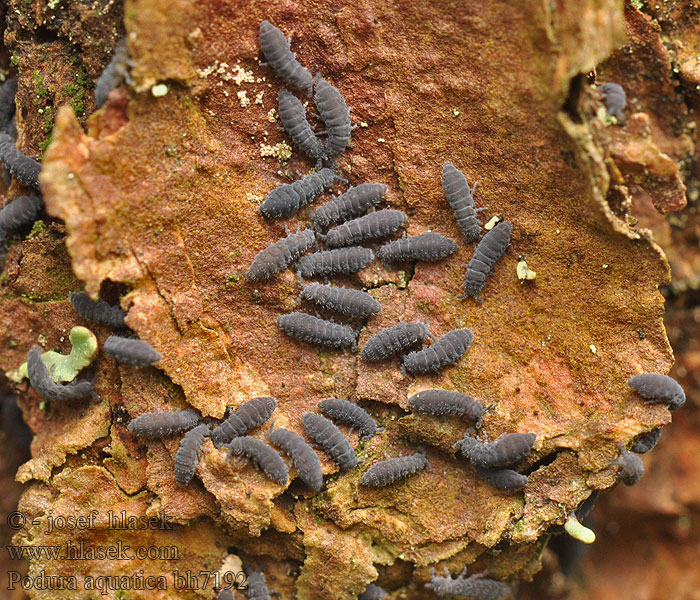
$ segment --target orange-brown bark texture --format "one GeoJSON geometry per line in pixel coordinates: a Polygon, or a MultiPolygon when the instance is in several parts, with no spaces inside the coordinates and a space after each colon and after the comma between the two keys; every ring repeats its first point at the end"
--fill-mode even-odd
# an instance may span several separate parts
{"type": "MultiPolygon", "coordinates": [[[[219,580],[209,574],[261,569],[278,598],[354,600],[373,581],[395,598],[435,598],[424,586],[433,570],[481,572],[513,584],[513,598],[545,563],[539,586],[565,594],[596,594],[593,571],[579,590],[562,581],[555,556],[545,544],[589,493],[615,485],[619,450],[639,434],[671,422],[664,404],[645,405],[625,383],[636,372],[668,372],[674,360],[662,321],[670,266],[654,236],[671,237],[666,227],[696,189],[692,116],[694,38],[679,2],[664,30],[657,15],[615,1],[550,3],[466,2],[204,2],[141,0],[95,5],[11,0],[4,15],[7,72],[18,74],[18,148],[42,159],[41,188],[46,208],[41,224],[8,248],[0,299],[0,368],[16,369],[34,343],[69,353],[68,333],[74,325],[88,326],[102,343],[114,330],[82,320],[72,309],[67,294],[81,289],[122,305],[130,328],[164,355],[155,368],[123,365],[102,353],[91,368],[98,398],[62,405],[43,400],[26,382],[9,385],[34,433],[30,458],[15,473],[24,490],[18,506],[28,522],[3,538],[19,546],[59,545],[59,557],[36,556],[26,567],[33,583],[54,575],[46,589],[27,589],[30,598],[214,598],[219,580]],[[404,320],[427,321],[436,337],[463,326],[474,330],[474,343],[463,360],[433,376],[403,376],[398,358],[369,366],[356,354],[315,348],[282,335],[276,317],[297,309],[298,286],[290,269],[265,282],[249,283],[244,274],[257,252],[309,220],[305,210],[286,220],[265,221],[256,210],[267,192],[313,167],[296,149],[287,156],[288,139],[274,110],[283,83],[262,60],[256,34],[263,18],[283,29],[302,64],[335,84],[352,108],[352,146],[338,160],[337,172],[352,183],[377,182],[389,186],[384,205],[406,211],[408,236],[434,230],[461,241],[447,260],[388,268],[376,262],[356,276],[332,279],[339,285],[366,288],[383,306],[381,314],[359,325],[359,346],[380,329],[404,320]],[[155,410],[193,408],[212,421],[256,395],[276,397],[275,425],[304,434],[300,416],[326,397],[345,397],[365,407],[384,429],[369,441],[342,425],[362,464],[342,474],[323,453],[324,487],[313,495],[290,469],[290,484],[281,485],[206,440],[193,483],[178,485],[172,468],[180,437],[146,442],[128,433],[128,420],[155,410]],[[414,392],[435,387],[467,392],[489,407],[479,434],[492,440],[515,430],[538,435],[533,452],[517,466],[530,479],[522,491],[498,491],[479,478],[453,448],[472,422],[413,414],[406,401],[414,392]],[[439,184],[443,163],[449,159],[477,185],[476,200],[484,223],[496,215],[513,223],[513,241],[483,290],[483,302],[458,298],[473,247],[465,244],[439,184]],[[423,447],[432,468],[384,489],[362,487],[359,479],[372,462],[413,452],[423,447]],[[92,87],[120,36],[127,35],[132,83],[114,88],[105,106],[95,112],[92,87]],[[595,83],[622,82],[629,99],[623,123],[610,122],[595,83]],[[124,549],[141,555],[73,560],[64,552],[67,544],[124,549]],[[115,528],[114,516],[154,518],[146,529],[115,528]],[[88,527],[52,527],[56,516],[91,517],[88,527]],[[521,282],[515,269],[521,255],[538,276],[521,282]],[[134,589],[149,576],[165,589],[134,589]],[[59,589],[60,576],[75,578],[77,589],[59,589]]],[[[661,448],[648,456],[646,482],[604,504],[631,522],[634,510],[656,517],[649,531],[671,530],[693,539],[692,492],[680,492],[697,463],[691,436],[694,411],[683,408],[674,429],[688,432],[687,443],[673,448],[665,429],[661,448]]],[[[697,221],[689,217],[665,246],[687,289],[698,275],[697,253],[687,253],[679,240],[697,244],[697,221]]],[[[672,324],[688,336],[696,310],[672,283],[667,289],[679,309],[672,324]]],[[[622,552],[632,563],[634,543],[606,544],[613,531],[600,526],[601,563],[622,552]]],[[[688,339],[678,378],[690,389],[697,341],[688,339]]],[[[666,576],[673,542],[645,556],[666,576]]],[[[632,576],[609,567],[605,583],[632,591],[632,576]]],[[[23,192],[16,181],[4,194],[9,200],[23,192]]],[[[268,425],[249,433],[264,442],[268,425]]]]}
{"type": "Polygon", "coordinates": [[[660,204],[673,190],[661,195],[633,181],[627,174],[615,192],[618,205],[628,205],[638,226],[653,231],[654,238],[664,249],[672,270],[672,284],[662,289],[667,300],[665,321],[677,361],[670,374],[682,383],[689,399],[685,407],[664,430],[656,450],[644,456],[645,475],[637,486],[605,495],[591,515],[599,539],[588,549],[571,544],[556,548],[558,554],[545,551],[544,568],[533,583],[520,588],[523,599],[629,600],[639,598],[699,598],[700,581],[696,564],[698,550],[699,464],[697,434],[700,423],[700,351],[698,334],[700,289],[700,219],[698,213],[699,186],[696,125],[699,114],[697,55],[700,48],[700,11],[692,1],[627,5],[624,18],[628,41],[597,68],[598,78],[623,84],[632,107],[645,114],[653,143],[676,163],[681,180],[687,188],[688,207],[672,214],[660,204]],[[569,578],[560,574],[562,564],[571,572],[569,578]]]}

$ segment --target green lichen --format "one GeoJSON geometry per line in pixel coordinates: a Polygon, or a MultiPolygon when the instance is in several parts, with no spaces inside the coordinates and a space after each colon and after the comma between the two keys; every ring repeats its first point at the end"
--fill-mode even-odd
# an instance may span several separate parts
{"type": "Polygon", "coordinates": [[[38,220],[34,222],[31,231],[27,237],[32,238],[40,234],[46,230],[47,226],[43,220],[38,220]]]}
{"type": "Polygon", "coordinates": [[[81,117],[85,116],[86,112],[85,99],[88,79],[83,67],[79,65],[78,67],[78,71],[75,75],[75,82],[64,87],[64,93],[70,98],[70,102],[76,116],[81,117]]]}
{"type": "Polygon", "coordinates": [[[43,156],[43,153],[48,147],[52,141],[52,134],[50,134],[41,142],[40,143],[40,149],[42,153],[43,156]]]}
{"type": "Polygon", "coordinates": [[[606,127],[619,124],[619,120],[613,115],[608,114],[605,107],[600,107],[597,112],[597,116],[603,123],[606,127]]]}
{"type": "Polygon", "coordinates": [[[54,110],[53,106],[48,105],[49,99],[49,94],[53,94],[55,90],[51,87],[46,85],[45,78],[35,69],[32,77],[35,88],[35,95],[32,101],[33,105],[37,108],[37,112],[42,115],[42,128],[47,137],[39,143],[42,155],[51,142],[54,123],[54,110]]]}
{"type": "Polygon", "coordinates": [[[158,98],[167,95],[169,90],[167,85],[163,84],[159,84],[152,86],[151,91],[153,97],[158,98]]]}
{"type": "Polygon", "coordinates": [[[49,106],[43,109],[43,120],[42,127],[45,134],[49,134],[53,131],[54,123],[54,112],[53,107],[49,106]]]}
{"type": "Polygon", "coordinates": [[[48,96],[49,91],[48,87],[46,87],[44,78],[37,70],[33,70],[33,82],[35,86],[35,92],[38,97],[45,98],[48,96]]]}
{"type": "MultiPolygon", "coordinates": [[[[42,354],[42,359],[51,373],[55,382],[71,382],[82,369],[90,365],[96,356],[98,347],[97,340],[94,334],[86,328],[81,326],[76,326],[70,332],[69,339],[72,345],[72,349],[69,355],[64,355],[53,351],[49,351],[42,354]]],[[[27,365],[25,361],[18,369],[6,371],[6,376],[12,381],[18,382],[27,377],[27,365]]]]}
{"type": "Polygon", "coordinates": [[[564,526],[567,533],[572,537],[585,544],[591,544],[595,541],[596,537],[594,532],[583,525],[577,520],[574,514],[571,514],[564,526]]]}

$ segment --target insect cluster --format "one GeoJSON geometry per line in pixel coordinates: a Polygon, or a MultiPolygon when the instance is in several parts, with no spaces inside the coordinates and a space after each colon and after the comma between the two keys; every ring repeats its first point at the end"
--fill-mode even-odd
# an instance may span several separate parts
{"type": "MultiPolygon", "coordinates": [[[[367,319],[381,312],[381,305],[365,291],[314,283],[305,285],[302,279],[352,274],[366,267],[374,258],[373,250],[359,245],[390,237],[406,224],[407,215],[401,211],[387,208],[372,211],[384,197],[388,186],[374,183],[361,183],[317,209],[313,215],[314,227],[288,235],[259,252],[248,269],[247,280],[254,282],[268,279],[296,262],[298,279],[302,289],[299,299],[315,303],[324,309],[349,318],[367,319]],[[307,256],[300,256],[321,240],[328,248],[307,256]]],[[[261,215],[269,219],[291,216],[340,178],[335,174],[335,161],[348,145],[352,130],[347,104],[338,90],[319,76],[313,78],[291,53],[288,40],[281,31],[265,20],[260,26],[259,39],[262,51],[269,63],[286,82],[313,95],[317,109],[326,126],[327,141],[323,145],[306,119],[306,109],[289,90],[281,90],[278,97],[281,122],[296,146],[317,162],[318,171],[292,183],[280,186],[269,193],[259,209],[261,215]]],[[[357,331],[350,325],[340,324],[302,312],[295,312],[278,317],[278,325],[288,336],[312,344],[331,348],[356,350],[357,331]]],[[[440,234],[431,232],[387,243],[377,251],[384,264],[409,261],[434,261],[444,259],[456,250],[456,242],[440,234]]],[[[405,358],[404,373],[415,374],[437,372],[458,360],[468,350],[472,337],[470,330],[456,330],[445,335],[432,346],[405,358]]],[[[429,333],[426,325],[410,323],[398,325],[371,338],[361,355],[367,360],[380,360],[425,340],[429,333]]],[[[452,195],[455,199],[459,190],[453,190],[452,195]]]]}
{"type": "Polygon", "coordinates": [[[453,579],[446,569],[444,577],[437,576],[433,568],[431,572],[431,582],[426,584],[427,588],[432,589],[439,598],[459,596],[471,598],[478,600],[502,600],[510,596],[511,590],[509,586],[497,580],[486,578],[485,574],[475,574],[465,578],[466,570],[453,579]]]}
{"type": "MultiPolygon", "coordinates": [[[[311,227],[291,233],[257,253],[246,274],[250,283],[265,281],[295,264],[301,290],[298,302],[310,302],[362,327],[383,308],[367,291],[302,280],[357,273],[375,260],[374,251],[361,245],[393,236],[407,223],[408,215],[392,208],[377,208],[387,192],[386,184],[359,183],[315,210],[311,227]],[[317,252],[304,256],[313,247],[317,252]]],[[[128,432],[147,441],[183,436],[174,457],[174,476],[179,485],[188,485],[194,477],[206,439],[210,439],[216,450],[227,451],[227,460],[241,459],[250,461],[274,483],[287,487],[292,465],[299,479],[314,493],[324,486],[320,457],[304,437],[285,428],[270,426],[266,443],[248,434],[270,421],[278,404],[273,397],[255,397],[243,403],[223,420],[204,419],[193,409],[147,412],[129,421],[128,432]],[[280,452],[289,458],[289,467],[280,452]]],[[[280,121],[296,146],[317,164],[315,173],[271,191],[258,210],[266,220],[292,216],[339,180],[336,162],[350,143],[352,129],[348,105],[338,90],[324,79],[315,77],[297,61],[283,32],[264,20],[259,29],[259,44],[268,63],[284,81],[314,97],[316,108],[326,127],[326,142],[322,142],[307,120],[304,104],[285,88],[278,95],[280,121]]],[[[421,376],[438,373],[461,360],[475,337],[470,329],[454,329],[435,339],[426,322],[402,322],[373,334],[362,348],[361,357],[364,362],[379,362],[401,354],[403,375],[421,376]],[[429,338],[434,343],[422,347],[429,338]]],[[[514,226],[505,220],[482,235],[474,200],[475,188],[451,162],[444,163],[442,173],[443,191],[467,243],[478,243],[466,271],[463,296],[479,300],[489,276],[509,247],[514,226]]],[[[305,434],[345,472],[362,465],[351,442],[335,423],[348,424],[366,441],[382,431],[373,417],[355,402],[332,397],[317,403],[321,414],[306,412],[300,416],[305,434]]],[[[473,437],[469,429],[458,449],[481,479],[500,490],[518,490],[527,484],[528,477],[513,468],[530,454],[538,437],[533,433],[511,433],[489,444],[473,437]]],[[[277,318],[280,329],[293,339],[327,348],[356,350],[359,328],[295,311],[277,318]]],[[[9,80],[0,89],[0,157],[10,174],[26,185],[38,189],[39,163],[16,150],[12,122],[17,81],[9,80]]],[[[384,265],[413,261],[437,261],[446,259],[457,250],[457,242],[438,233],[430,232],[387,242],[375,252],[384,265]]],[[[426,389],[408,398],[408,405],[419,414],[471,419],[479,429],[486,409],[480,402],[464,393],[441,389],[426,389]]],[[[86,379],[57,384],[43,361],[38,345],[29,350],[27,368],[30,384],[44,397],[58,403],[95,395],[93,382],[86,379]]],[[[433,570],[428,586],[439,597],[462,595],[484,600],[506,598],[510,593],[509,585],[480,575],[436,576],[433,570]]],[[[358,482],[362,487],[385,487],[431,468],[424,450],[376,462],[367,468],[358,482]]],[[[683,406],[686,394],[672,378],[657,373],[632,376],[627,384],[648,402],[665,402],[671,411],[683,406]]],[[[121,362],[137,366],[150,366],[163,358],[147,341],[111,335],[104,344],[104,352],[121,362]]],[[[0,240],[33,222],[44,207],[39,195],[20,196],[0,211],[0,240]]],[[[629,486],[637,482],[644,471],[637,455],[655,447],[662,430],[658,428],[637,437],[628,451],[622,447],[614,466],[619,467],[618,479],[629,486]]],[[[125,313],[120,307],[92,300],[84,293],[72,293],[70,299],[76,311],[85,318],[116,329],[125,329],[125,313]]],[[[130,83],[128,53],[123,39],[95,88],[98,106],[105,102],[111,89],[124,81],[130,83]]],[[[246,597],[256,600],[271,598],[262,572],[249,570],[246,597]]],[[[612,88],[603,90],[612,113],[621,110],[619,92],[612,88]]],[[[371,583],[359,597],[366,600],[383,598],[387,592],[371,583]]]]}
{"type": "MultiPolygon", "coordinates": [[[[0,87],[0,161],[3,165],[5,181],[9,186],[12,176],[26,186],[35,190],[39,190],[39,183],[38,176],[41,169],[40,163],[24,154],[16,148],[17,134],[15,123],[15,98],[17,90],[17,79],[9,78],[0,87]]],[[[0,212],[0,244],[3,253],[6,240],[10,235],[32,225],[43,209],[43,201],[40,195],[32,194],[18,197],[4,206],[0,212]]]]}
{"type": "MultiPolygon", "coordinates": [[[[408,217],[403,211],[381,207],[388,186],[376,183],[359,183],[311,213],[313,224],[272,244],[257,254],[247,274],[250,282],[266,280],[295,263],[301,291],[298,302],[308,301],[353,323],[344,325],[302,312],[279,316],[277,323],[284,333],[296,340],[327,348],[355,350],[359,331],[381,310],[381,305],[365,291],[316,282],[305,284],[304,279],[351,275],[370,265],[376,254],[365,245],[393,236],[407,223],[408,217]]],[[[341,179],[336,173],[337,159],[348,146],[352,130],[347,104],[338,90],[319,76],[313,78],[291,53],[286,37],[266,20],[260,27],[260,45],[267,60],[283,80],[313,97],[328,136],[324,145],[307,120],[304,105],[287,89],[278,94],[280,120],[295,146],[316,162],[316,173],[272,190],[260,207],[260,214],[269,220],[293,215],[341,179]]],[[[474,420],[458,447],[480,479],[503,491],[519,490],[527,484],[528,476],[515,469],[531,452],[538,437],[533,433],[511,433],[489,444],[472,436],[474,428],[479,429],[485,409],[480,402],[461,392],[429,388],[409,398],[409,405],[418,413],[474,420]]],[[[462,359],[475,336],[470,329],[455,329],[436,339],[425,322],[402,322],[371,335],[360,352],[363,361],[374,363],[400,355],[403,375],[422,376],[438,373],[462,359]],[[433,343],[422,348],[429,338],[433,343]]],[[[483,234],[474,197],[476,188],[450,161],[442,167],[442,189],[467,244],[476,244],[466,269],[463,298],[472,298],[478,302],[492,272],[509,247],[513,233],[513,223],[502,220],[483,234]]],[[[317,405],[328,418],[309,412],[301,416],[307,435],[332,457],[342,471],[360,465],[350,442],[332,421],[349,422],[367,439],[377,432],[376,422],[366,411],[348,400],[328,399],[317,405]]],[[[437,261],[447,259],[457,248],[456,242],[438,233],[432,232],[388,241],[375,252],[385,267],[408,261],[437,261]]],[[[361,476],[360,486],[388,486],[431,467],[424,451],[375,462],[361,476]]],[[[479,598],[502,598],[509,593],[507,584],[475,576],[465,579],[463,574],[456,578],[433,578],[432,587],[437,594],[472,593],[479,598]]],[[[300,476],[313,490],[320,489],[322,479],[314,457],[299,435],[278,429],[269,438],[298,464],[314,464],[308,475],[300,476]]],[[[679,406],[678,390],[659,389],[655,382],[630,380],[631,386],[657,400],[665,399],[671,408],[679,406]]],[[[637,459],[623,448],[617,462],[620,482],[634,483],[642,473],[637,459]]],[[[633,446],[639,450],[653,447],[659,432],[641,435],[633,446]]],[[[368,587],[367,598],[376,592],[368,587]]]]}
{"type": "MultiPolygon", "coordinates": [[[[46,399],[58,402],[77,400],[88,396],[97,397],[93,387],[93,381],[77,379],[67,383],[55,382],[53,374],[43,361],[40,346],[33,346],[27,357],[27,375],[33,388],[46,399]]],[[[103,347],[106,354],[123,363],[144,367],[159,361],[162,357],[149,343],[138,339],[113,336],[107,338],[103,347]]],[[[85,293],[71,293],[71,302],[78,313],[85,318],[114,327],[125,327],[124,318],[124,311],[101,300],[93,301],[85,293]]]]}
{"type": "Polygon", "coordinates": [[[528,477],[510,469],[504,468],[512,465],[523,459],[532,449],[536,440],[536,434],[529,434],[513,433],[506,436],[493,443],[485,444],[471,437],[467,433],[460,444],[461,453],[469,460],[478,476],[491,485],[503,490],[510,490],[522,488],[528,481],[528,477]]]}

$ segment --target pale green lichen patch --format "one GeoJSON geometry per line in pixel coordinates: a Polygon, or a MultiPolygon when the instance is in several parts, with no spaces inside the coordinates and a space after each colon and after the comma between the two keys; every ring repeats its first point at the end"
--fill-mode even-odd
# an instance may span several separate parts
{"type": "MultiPolygon", "coordinates": [[[[72,347],[70,354],[66,355],[51,351],[46,352],[42,354],[42,359],[53,376],[54,382],[68,382],[73,380],[82,369],[90,365],[96,356],[98,347],[97,340],[94,334],[86,328],[81,326],[77,326],[71,329],[69,337],[72,347]]],[[[6,375],[10,380],[18,382],[27,377],[27,363],[23,362],[18,369],[7,371],[6,375]]]]}
{"type": "Polygon", "coordinates": [[[40,219],[35,221],[30,232],[27,237],[30,238],[34,237],[38,235],[47,229],[45,222],[40,219]]]}
{"type": "Polygon", "coordinates": [[[586,544],[591,544],[595,541],[596,537],[594,532],[580,523],[573,514],[566,522],[564,526],[565,530],[570,536],[579,541],[586,544]]]}
{"type": "Polygon", "coordinates": [[[157,98],[167,95],[168,91],[168,86],[164,84],[159,84],[152,86],[151,91],[152,95],[157,98]]]}
{"type": "Polygon", "coordinates": [[[605,107],[600,107],[597,113],[597,117],[602,121],[605,126],[616,125],[620,123],[616,116],[612,115],[608,113],[605,107]]]}

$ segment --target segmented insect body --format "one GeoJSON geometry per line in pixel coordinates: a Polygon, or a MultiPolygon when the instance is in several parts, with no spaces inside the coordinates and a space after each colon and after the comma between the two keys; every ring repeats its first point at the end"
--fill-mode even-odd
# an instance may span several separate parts
{"type": "Polygon", "coordinates": [[[259,211],[262,216],[270,219],[290,216],[316,197],[326,188],[331,186],[336,176],[333,170],[329,168],[324,168],[319,171],[294,182],[290,184],[284,184],[276,188],[267,194],[265,201],[259,207],[259,211]]]}
{"type": "Polygon", "coordinates": [[[42,358],[41,348],[35,345],[29,352],[27,360],[27,373],[32,387],[44,397],[50,400],[62,402],[81,398],[94,394],[92,382],[85,380],[75,380],[67,384],[55,383],[47,367],[42,358]]]}
{"type": "Polygon", "coordinates": [[[334,421],[338,422],[351,424],[353,428],[357,428],[360,434],[363,439],[371,439],[377,432],[377,424],[367,412],[359,406],[354,403],[344,399],[331,398],[319,402],[318,406],[325,415],[334,421]]]}
{"type": "Polygon", "coordinates": [[[121,362],[137,366],[148,366],[162,359],[162,355],[159,353],[147,342],[140,340],[115,336],[109,336],[103,346],[105,353],[121,362]]]}
{"type": "Polygon", "coordinates": [[[3,132],[7,134],[12,139],[13,143],[16,143],[18,134],[15,121],[13,118],[9,123],[4,129],[3,132]]]}
{"type": "Polygon", "coordinates": [[[461,442],[461,453],[469,459],[471,463],[487,468],[503,467],[511,465],[521,460],[530,453],[536,440],[536,433],[512,433],[494,442],[485,444],[471,437],[467,434],[461,442]]]}
{"type": "Polygon", "coordinates": [[[288,481],[288,469],[282,458],[274,449],[255,438],[245,436],[234,438],[228,445],[228,460],[236,455],[243,456],[252,460],[256,466],[263,470],[267,477],[281,485],[285,485],[288,481]]]}
{"type": "Polygon", "coordinates": [[[467,267],[464,286],[466,292],[458,297],[473,297],[479,301],[481,300],[478,295],[485,285],[487,278],[496,262],[503,256],[510,242],[512,230],[512,224],[504,220],[486,233],[477,246],[473,257],[467,267]]]}
{"type": "Polygon", "coordinates": [[[683,406],[686,400],[685,392],[679,384],[672,378],[666,375],[653,373],[646,373],[644,374],[636,375],[628,379],[628,385],[633,388],[636,392],[647,400],[647,403],[663,402],[668,405],[669,410],[676,410],[683,406]]]}
{"type": "Polygon", "coordinates": [[[269,590],[267,587],[264,574],[261,572],[246,569],[247,581],[247,589],[243,591],[244,595],[250,600],[271,600],[271,595],[269,590]]]}
{"type": "Polygon", "coordinates": [[[600,89],[604,97],[604,101],[608,114],[615,116],[618,120],[623,121],[624,117],[623,110],[626,105],[626,95],[624,89],[619,84],[613,83],[605,83],[600,86],[600,89]]]}
{"type": "MultiPolygon", "coordinates": [[[[12,141],[12,143],[16,145],[17,137],[17,133],[16,124],[13,118],[8,125],[2,130],[0,132],[4,131],[8,135],[12,141]]],[[[12,173],[8,166],[0,160],[0,167],[2,167],[2,173],[5,184],[8,187],[12,184],[12,173]]]]}
{"type": "Polygon", "coordinates": [[[354,273],[366,267],[374,258],[374,253],[370,249],[362,247],[350,247],[318,252],[302,258],[297,264],[298,276],[307,278],[337,274],[345,274],[354,273]]]}
{"type": "Polygon", "coordinates": [[[323,416],[312,413],[304,413],[302,416],[302,421],[306,431],[309,436],[322,447],[325,452],[329,454],[342,470],[346,470],[355,467],[359,462],[350,443],[338,428],[329,420],[323,416]]]}
{"type": "Polygon", "coordinates": [[[332,223],[343,222],[355,217],[362,215],[378,204],[387,191],[387,186],[383,184],[369,183],[364,183],[357,186],[352,187],[343,194],[335,198],[315,211],[313,218],[316,226],[326,228],[332,223]]]}
{"type": "Polygon", "coordinates": [[[299,301],[305,299],[314,302],[325,309],[333,311],[350,317],[368,317],[381,312],[381,305],[371,295],[364,291],[314,283],[304,286],[299,296],[299,301]]]}
{"type": "Polygon", "coordinates": [[[348,246],[374,239],[386,237],[397,231],[405,222],[407,218],[406,214],[401,211],[390,209],[383,209],[346,222],[329,230],[326,235],[325,242],[330,247],[348,246]]]}
{"type": "Polygon", "coordinates": [[[116,45],[112,59],[103,72],[97,82],[95,88],[95,102],[97,107],[101,107],[106,101],[110,92],[115,88],[125,81],[131,85],[134,83],[129,74],[129,68],[132,64],[130,60],[126,42],[126,38],[122,38],[116,45]]]}
{"type": "Polygon", "coordinates": [[[439,389],[424,390],[408,398],[408,404],[421,413],[436,415],[441,415],[462,416],[479,421],[484,413],[484,407],[478,402],[468,395],[452,391],[439,389]]]}
{"type": "Polygon", "coordinates": [[[482,467],[474,463],[472,466],[474,470],[481,479],[499,489],[508,491],[522,488],[528,482],[528,477],[517,472],[511,469],[503,468],[498,468],[494,469],[482,467]]]}
{"type": "Polygon", "coordinates": [[[589,496],[589,497],[585,499],[575,511],[575,516],[579,522],[583,522],[589,514],[593,508],[600,494],[600,490],[593,490],[589,496]]]}
{"type": "Polygon", "coordinates": [[[275,446],[282,449],[284,453],[290,456],[299,474],[300,479],[305,483],[314,491],[320,490],[323,482],[323,475],[320,460],[318,456],[307,442],[302,437],[295,433],[286,429],[281,428],[273,430],[271,426],[268,440],[275,446]]]}
{"type": "Polygon", "coordinates": [[[15,142],[8,133],[2,132],[0,135],[0,160],[5,164],[11,175],[24,184],[35,189],[39,189],[39,174],[41,170],[41,165],[35,160],[25,155],[16,148],[15,142]]]}
{"type": "Polygon", "coordinates": [[[289,235],[270,245],[258,253],[253,260],[247,272],[246,276],[249,281],[258,281],[267,279],[280,272],[295,261],[315,243],[315,235],[312,229],[307,229],[302,231],[289,235]]]}
{"type": "Polygon", "coordinates": [[[277,322],[280,328],[290,337],[312,344],[335,348],[350,348],[354,350],[356,346],[356,339],[354,330],[350,327],[325,320],[300,312],[295,312],[278,317],[277,322]]]}
{"type": "Polygon", "coordinates": [[[317,160],[326,158],[325,148],[323,142],[316,136],[306,118],[306,109],[298,99],[292,94],[286,90],[282,89],[278,94],[278,112],[283,126],[295,145],[299,147],[306,155],[313,159],[317,160]]]}
{"type": "Polygon", "coordinates": [[[319,113],[326,126],[327,137],[325,147],[329,160],[339,156],[346,148],[350,141],[351,133],[350,111],[341,93],[333,86],[321,78],[316,84],[315,103],[319,113]]]}
{"type": "Polygon", "coordinates": [[[182,485],[188,484],[194,476],[195,470],[198,463],[202,444],[204,440],[209,434],[209,426],[205,424],[201,424],[188,431],[184,436],[176,453],[174,461],[174,468],[176,481],[182,485]]]}
{"type": "Polygon", "coordinates": [[[297,61],[290,49],[290,44],[283,32],[265,19],[260,25],[259,32],[259,43],[266,60],[280,77],[288,83],[305,91],[310,95],[312,90],[313,78],[310,72],[297,61]]]}
{"type": "Polygon", "coordinates": [[[621,468],[617,475],[617,479],[626,485],[629,486],[635,485],[642,477],[644,470],[643,464],[640,458],[636,455],[623,449],[615,464],[619,465],[621,468]]]}
{"type": "Polygon", "coordinates": [[[358,600],[382,600],[387,594],[385,590],[379,586],[369,583],[366,588],[364,592],[359,595],[358,600]]]}
{"type": "Polygon", "coordinates": [[[419,351],[412,352],[405,356],[403,362],[403,369],[408,373],[414,375],[438,372],[447,366],[454,364],[468,351],[473,339],[473,335],[470,329],[457,329],[447,333],[431,346],[419,351]]]}
{"type": "Polygon", "coordinates": [[[422,469],[430,470],[430,465],[424,453],[419,452],[409,456],[389,459],[373,464],[364,474],[361,479],[361,484],[368,486],[386,486],[417,473],[422,469]]]}
{"type": "Polygon", "coordinates": [[[32,224],[37,218],[43,208],[43,203],[40,197],[31,195],[29,196],[22,196],[5,205],[0,212],[0,239],[4,238],[11,233],[17,230],[32,224]]]}
{"type": "Polygon", "coordinates": [[[426,584],[427,588],[432,589],[438,597],[464,596],[477,600],[503,600],[511,594],[511,588],[507,584],[493,579],[486,578],[484,574],[476,574],[465,578],[466,570],[454,579],[450,575],[446,568],[444,577],[436,576],[434,568],[431,572],[431,582],[426,584]]]}
{"type": "Polygon", "coordinates": [[[200,420],[199,414],[190,408],[185,410],[165,411],[157,411],[144,414],[131,420],[127,427],[129,432],[145,439],[155,440],[176,435],[189,430],[199,424],[200,420]]]}
{"type": "Polygon", "coordinates": [[[477,212],[474,207],[473,190],[469,186],[465,176],[450,162],[445,162],[442,171],[442,183],[444,194],[454,213],[458,224],[467,242],[471,243],[481,238],[481,229],[477,217],[477,212]]]}
{"type": "Polygon", "coordinates": [[[362,359],[367,362],[372,362],[386,359],[394,354],[423,341],[431,335],[427,325],[419,322],[404,322],[387,329],[383,329],[369,339],[362,350],[362,359]]]}
{"type": "Polygon", "coordinates": [[[241,436],[256,427],[264,423],[270,418],[277,406],[277,401],[271,397],[256,397],[244,403],[236,410],[222,423],[211,431],[211,437],[214,444],[218,447],[229,442],[236,437],[241,436]]]}
{"type": "Polygon", "coordinates": [[[18,87],[17,80],[16,78],[8,78],[0,87],[0,131],[3,131],[12,121],[14,117],[16,108],[15,103],[15,98],[18,87]]]}
{"type": "Polygon", "coordinates": [[[126,312],[117,306],[113,306],[102,300],[93,301],[86,292],[71,292],[70,297],[70,301],[77,313],[86,319],[94,322],[118,328],[126,328],[125,320],[126,312]]]}
{"type": "Polygon", "coordinates": [[[435,261],[440,260],[450,255],[456,250],[456,242],[438,233],[426,233],[418,236],[403,238],[390,242],[379,249],[377,254],[382,262],[389,263],[413,260],[424,261],[435,261]]]}
{"type": "Polygon", "coordinates": [[[663,429],[659,427],[641,434],[636,437],[630,450],[635,453],[642,454],[652,450],[657,444],[663,429]]]}

